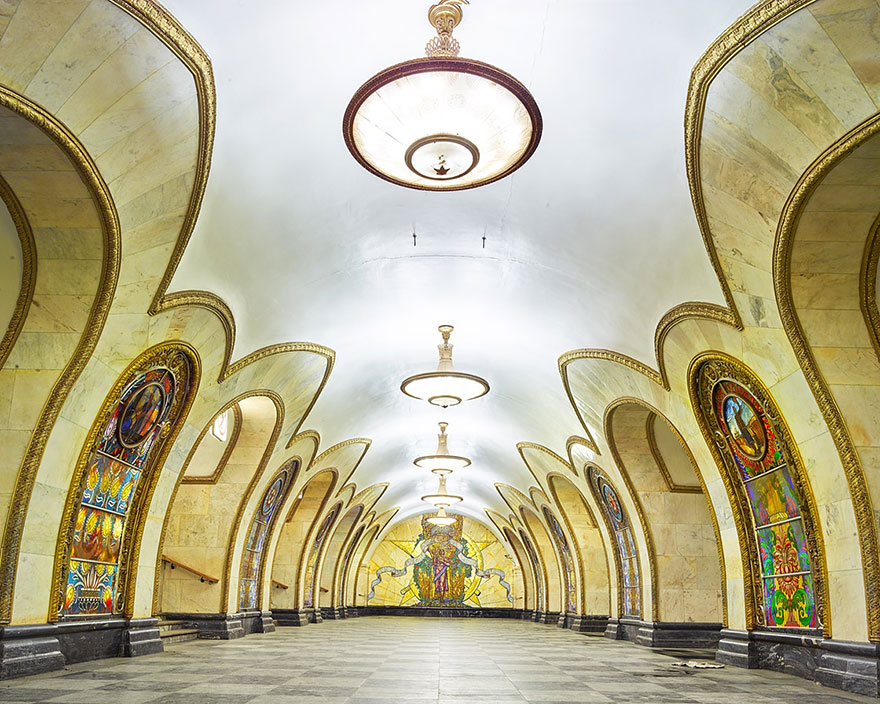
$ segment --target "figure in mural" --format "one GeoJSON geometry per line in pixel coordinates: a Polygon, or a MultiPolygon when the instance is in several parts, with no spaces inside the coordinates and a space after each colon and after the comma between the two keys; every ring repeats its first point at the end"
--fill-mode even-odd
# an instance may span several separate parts
{"type": "Polygon", "coordinates": [[[379,567],[372,582],[368,601],[374,597],[375,589],[385,574],[400,578],[406,574],[411,565],[413,569],[410,581],[401,591],[400,605],[452,607],[479,607],[480,585],[484,579],[497,576],[500,584],[506,591],[508,601],[513,602],[510,585],[506,582],[504,571],[496,568],[484,569],[482,552],[491,543],[476,540],[463,534],[463,518],[459,514],[455,523],[448,526],[440,526],[429,523],[427,514],[421,518],[421,531],[413,541],[390,541],[409,556],[401,568],[390,565],[379,567]]]}

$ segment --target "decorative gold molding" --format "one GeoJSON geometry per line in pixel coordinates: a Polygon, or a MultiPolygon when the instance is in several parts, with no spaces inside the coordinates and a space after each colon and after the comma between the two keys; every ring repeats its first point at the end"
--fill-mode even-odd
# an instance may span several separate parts
{"type": "Polygon", "coordinates": [[[715,509],[710,497],[703,475],[686,442],[676,426],[657,408],[640,399],[633,397],[627,397],[626,401],[639,406],[649,411],[649,415],[646,423],[647,440],[652,454],[671,492],[678,491],[682,493],[695,493],[702,494],[705,498],[715,535],[720,574],[722,605],[722,622],[727,627],[728,621],[727,578],[722,539],[715,509]],[[652,419],[662,419],[671,430],[688,457],[699,483],[698,487],[675,485],[662,459],[662,454],[656,444],[652,419]]]}
{"type": "Polygon", "coordinates": [[[358,467],[367,451],[371,447],[372,440],[368,438],[351,438],[334,445],[324,451],[314,460],[309,468],[310,471],[316,468],[332,454],[345,447],[357,444],[362,444],[365,446],[361,456],[348,476],[358,467]]]}
{"type": "MultiPolygon", "coordinates": [[[[286,411],[283,400],[275,391],[264,390],[253,394],[269,398],[274,404],[276,411],[276,421],[259,462],[236,509],[236,512],[228,533],[224,565],[221,582],[220,613],[228,611],[228,602],[231,585],[232,571],[236,540],[241,526],[247,504],[257,485],[263,477],[269,462],[274,452],[285,422],[285,415],[286,411]]],[[[285,459],[277,465],[279,469],[286,464],[294,460],[299,460],[300,466],[298,470],[299,474],[303,473],[302,459],[296,455],[285,459]]],[[[158,611],[155,601],[158,595],[157,587],[154,591],[154,614],[158,611]]],[[[174,494],[168,506],[173,506],[174,494]]]]}
{"type": "Polygon", "coordinates": [[[652,410],[647,414],[645,431],[648,446],[652,456],[669,491],[673,493],[689,493],[700,494],[704,493],[702,481],[699,485],[680,485],[675,482],[670,473],[656,440],[655,425],[658,418],[662,418],[674,435],[685,454],[699,481],[699,469],[687,445],[675,426],[670,423],[662,414],[652,410]]]}
{"type": "Polygon", "coordinates": [[[586,587],[583,569],[584,563],[580,543],[576,538],[578,534],[574,531],[566,509],[559,497],[557,490],[552,480],[557,478],[568,483],[575,492],[580,496],[588,517],[593,524],[587,527],[598,534],[598,539],[606,558],[606,579],[608,579],[609,599],[610,597],[610,580],[607,574],[608,548],[602,535],[598,529],[594,514],[583,494],[570,478],[559,472],[551,472],[546,475],[545,479],[549,493],[552,498],[551,507],[554,502],[556,509],[561,517],[563,526],[568,533],[570,542],[576,555],[575,565],[580,583],[579,597],[581,602],[580,607],[580,614],[587,614],[586,601],[586,587]]]}
{"type": "MultiPolygon", "coordinates": [[[[330,498],[331,491],[328,491],[318,511],[315,516],[303,542],[298,569],[296,584],[296,590],[294,594],[296,607],[300,609],[304,608],[305,583],[306,571],[314,540],[324,520],[331,516],[335,510],[336,514],[328,527],[327,532],[316,556],[315,567],[313,574],[315,585],[319,587],[318,580],[320,574],[319,570],[327,547],[327,538],[333,530],[342,513],[343,502],[330,498]]],[[[312,595],[314,608],[319,608],[319,588],[312,595]]]]}
{"type": "MultiPolygon", "coordinates": [[[[204,195],[210,169],[216,121],[216,94],[212,67],[210,59],[202,47],[164,7],[154,0],[109,0],[115,5],[138,21],[171,50],[193,75],[199,109],[199,139],[193,187],[178,239],[148,312],[152,315],[184,303],[179,297],[166,300],[165,295],[180,262],[194,228],[204,195]]],[[[202,293],[206,298],[205,306],[213,305],[207,301],[213,294],[206,292],[184,292],[188,294],[202,293]]],[[[223,317],[223,310],[215,310],[219,317],[223,317]]],[[[227,348],[231,349],[232,342],[227,337],[227,348]]]]}
{"type": "MultiPolygon", "coordinates": [[[[215,485],[219,480],[234,450],[240,435],[243,415],[237,401],[233,401],[226,404],[208,423],[202,430],[191,449],[179,472],[181,484],[192,484],[215,485]],[[186,472],[193,457],[217,417],[231,409],[233,413],[234,423],[232,431],[219,461],[211,475],[186,477],[186,472]]],[[[262,395],[259,393],[252,393],[242,396],[255,395],[262,395]]],[[[169,502],[169,513],[173,505],[169,502]]]]}
{"type": "Polygon", "coordinates": [[[774,423],[774,429],[786,451],[790,454],[789,473],[802,498],[801,516],[808,539],[808,548],[813,569],[812,576],[816,604],[825,637],[831,638],[831,612],[826,585],[828,581],[822,532],[815,501],[796,442],[772,395],[754,371],[741,361],[723,352],[703,352],[693,359],[688,370],[688,386],[693,410],[698,424],[717,466],[727,493],[737,533],[743,570],[746,627],[749,631],[762,624],[763,615],[759,615],[756,604],[759,593],[763,593],[762,577],[756,543],[753,536],[752,509],[740,477],[731,476],[733,463],[724,459],[729,452],[726,441],[720,433],[710,428],[708,419],[713,416],[710,388],[701,386],[707,365],[714,365],[715,379],[729,378],[748,389],[758,400],[774,423]]]}
{"type": "Polygon", "coordinates": [[[577,474],[577,470],[572,461],[571,454],[571,447],[577,444],[582,445],[595,455],[600,456],[601,454],[593,440],[584,437],[573,435],[566,440],[566,450],[569,458],[569,462],[576,474],[580,478],[580,474],[577,474]]]}
{"type": "Polygon", "coordinates": [[[865,588],[869,639],[880,643],[880,556],[878,552],[878,534],[870,494],[857,450],[842,413],[819,367],[808,341],[794,302],[791,285],[791,260],[800,218],[814,191],[831,170],[863,142],[880,132],[880,114],[876,114],[844,135],[822,153],[803,173],[787,199],[777,228],[773,256],[773,271],[774,289],[783,327],[808,384],[818,405],[839,454],[852,500],[859,539],[865,588]]]}
{"type": "Polygon", "coordinates": [[[706,250],[724,296],[728,311],[718,307],[712,314],[714,319],[725,322],[738,329],[742,329],[742,321],[714,245],[703,196],[700,154],[703,118],[710,85],[719,72],[745,47],[766,31],[798,10],[810,4],[816,0],[763,0],[748,10],[711,44],[697,62],[691,74],[686,101],[685,118],[685,160],[692,201],[706,250]]]}
{"type": "Polygon", "coordinates": [[[152,498],[167,457],[197,395],[201,378],[201,363],[197,351],[190,344],[177,340],[172,340],[150,347],[133,360],[117,378],[101,405],[84,442],[73,472],[61,518],[55,552],[49,606],[48,621],[53,622],[59,619],[75,527],[75,518],[84,488],[86,471],[91,453],[106,425],[109,414],[118,403],[123,389],[138,376],[176,356],[185,359],[190,368],[189,388],[185,397],[175,396],[173,403],[179,407],[171,427],[162,440],[162,444],[145,469],[126,519],[119,551],[116,592],[119,596],[124,616],[132,616],[143,531],[152,498]]]}
{"type": "MultiPolygon", "coordinates": [[[[523,451],[529,449],[544,453],[565,467],[576,477],[577,473],[568,461],[543,445],[531,442],[519,442],[516,446],[517,450],[525,464],[532,470],[527,460],[523,451]]],[[[532,473],[536,480],[540,482],[540,479],[533,470],[532,473]]]]}
{"type": "Polygon", "coordinates": [[[859,294],[860,306],[866,325],[871,342],[879,362],[880,360],[880,312],[878,308],[876,295],[878,266],[880,262],[880,215],[878,215],[870,229],[864,250],[860,272],[859,287],[859,294]]]}
{"type": "Polygon", "coordinates": [[[30,222],[22,205],[7,181],[0,174],[0,197],[5,205],[19,237],[22,261],[22,269],[20,289],[13,312],[4,335],[0,341],[0,369],[2,369],[21,332],[32,302],[37,274],[38,263],[36,245],[30,222]]]}
{"type": "MultiPolygon", "coordinates": [[[[617,399],[606,407],[603,422],[603,432],[614,462],[617,467],[635,507],[645,538],[651,583],[651,618],[654,622],[659,620],[659,584],[657,576],[656,553],[652,530],[645,513],[640,496],[634,486],[624,463],[617,448],[612,425],[612,415],[617,408],[632,402],[633,398],[626,397],[617,399]]],[[[644,602],[644,589],[642,589],[642,599],[644,602]]],[[[644,583],[642,579],[642,587],[644,583]]]]}
{"type": "Polygon", "coordinates": [[[25,523],[36,477],[49,437],[71,388],[82,372],[95,347],[106,320],[117,284],[121,254],[119,217],[107,185],[89,154],[69,129],[36,103],[4,86],[0,86],[0,104],[32,123],[56,144],[73,166],[92,197],[101,227],[104,247],[101,271],[91,309],[77,346],[53,386],[35,424],[18,473],[5,525],[0,563],[0,624],[7,624],[11,620],[17,569],[25,523]]]}
{"type": "Polygon", "coordinates": [[[363,506],[365,512],[371,511],[385,493],[390,485],[388,482],[381,482],[370,485],[354,496],[348,506],[349,507],[359,504],[363,506]],[[376,490],[378,487],[382,487],[375,499],[371,501],[368,506],[365,502],[364,497],[368,492],[376,490]]]}

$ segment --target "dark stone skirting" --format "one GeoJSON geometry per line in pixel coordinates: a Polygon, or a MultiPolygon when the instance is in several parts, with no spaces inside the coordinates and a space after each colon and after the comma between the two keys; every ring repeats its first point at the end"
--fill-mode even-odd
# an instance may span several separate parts
{"type": "Polygon", "coordinates": [[[616,640],[627,640],[646,647],[681,648],[716,648],[719,641],[722,624],[718,623],[683,622],[647,622],[636,619],[619,618],[621,619],[608,619],[604,636],[616,640]]]}
{"type": "Polygon", "coordinates": [[[49,624],[7,626],[0,628],[0,679],[43,673],[61,669],[68,664],[109,657],[124,656],[131,657],[164,652],[155,618],[128,619],[124,618],[76,618],[49,624]]]}
{"type": "Polygon", "coordinates": [[[715,658],[720,662],[733,666],[766,669],[788,673],[831,687],[859,694],[880,697],[880,644],[840,641],[825,639],[808,632],[746,631],[723,629],[715,658]]]}

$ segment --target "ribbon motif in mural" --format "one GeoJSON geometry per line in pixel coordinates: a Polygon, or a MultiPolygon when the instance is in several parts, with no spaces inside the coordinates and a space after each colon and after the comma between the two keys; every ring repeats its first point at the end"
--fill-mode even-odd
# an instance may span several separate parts
{"type": "Polygon", "coordinates": [[[380,584],[383,575],[389,574],[396,578],[405,576],[409,568],[413,567],[411,581],[401,592],[401,605],[415,598],[418,606],[460,607],[479,606],[479,586],[482,580],[496,576],[506,592],[507,601],[514,602],[504,571],[497,568],[482,569],[482,549],[486,546],[463,535],[463,518],[458,516],[455,524],[448,526],[438,526],[428,523],[425,515],[422,519],[422,531],[412,545],[412,549],[421,548],[419,555],[411,554],[402,567],[384,566],[377,569],[375,578],[371,583],[368,601],[375,597],[375,587],[380,584]]]}

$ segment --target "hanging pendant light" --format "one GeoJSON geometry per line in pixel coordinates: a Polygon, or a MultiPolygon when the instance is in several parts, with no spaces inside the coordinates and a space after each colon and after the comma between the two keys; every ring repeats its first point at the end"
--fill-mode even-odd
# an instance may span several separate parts
{"type": "Polygon", "coordinates": [[[445,408],[459,404],[464,400],[471,400],[485,395],[489,390],[489,386],[485,379],[474,375],[454,371],[452,359],[453,346],[448,341],[454,328],[450,325],[442,325],[438,328],[444,341],[438,346],[439,356],[437,371],[418,374],[405,379],[400,388],[402,392],[411,397],[422,400],[426,400],[433,405],[445,408]]]}
{"type": "Polygon", "coordinates": [[[446,510],[444,506],[440,506],[436,515],[426,518],[427,522],[436,525],[446,526],[454,524],[457,520],[456,517],[447,515],[446,510]]]}
{"type": "Polygon", "coordinates": [[[438,33],[426,46],[426,58],[418,58],[389,67],[375,75],[356,91],[345,112],[343,130],[346,145],[356,160],[374,174],[393,183],[414,189],[444,191],[472,188],[493,182],[513,172],[529,159],[539,143],[542,130],[542,118],[536,102],[526,87],[511,75],[489,64],[458,57],[460,44],[451,34],[463,17],[461,5],[469,0],[442,0],[429,8],[428,20],[438,33]]]}
{"type": "Polygon", "coordinates": [[[429,455],[416,458],[412,463],[416,466],[424,469],[428,469],[437,474],[442,475],[451,473],[454,469],[462,469],[472,464],[469,458],[450,454],[448,448],[446,430],[448,423],[444,422],[438,423],[439,428],[437,452],[433,455],[429,455]]]}
{"type": "Polygon", "coordinates": [[[449,494],[446,487],[446,476],[442,475],[439,479],[439,485],[437,493],[422,496],[421,500],[432,504],[437,507],[448,507],[455,503],[463,501],[463,497],[449,494]]]}

